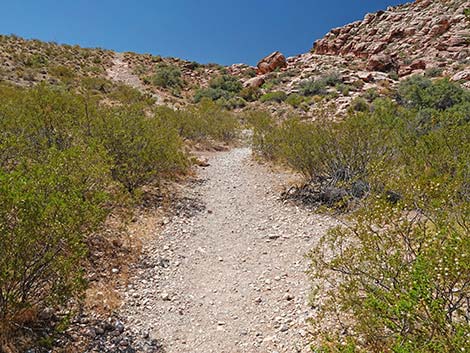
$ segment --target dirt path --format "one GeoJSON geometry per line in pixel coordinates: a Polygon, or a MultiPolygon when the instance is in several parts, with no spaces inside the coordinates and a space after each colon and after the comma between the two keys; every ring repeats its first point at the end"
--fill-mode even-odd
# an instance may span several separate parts
{"type": "MultiPolygon", "coordinates": [[[[182,204],[179,214],[166,221],[163,232],[147,245],[136,276],[125,291],[125,302],[120,314],[127,319],[126,328],[132,331],[134,337],[155,338],[161,342],[165,352],[218,353],[253,352],[308,352],[306,345],[308,326],[305,321],[309,315],[308,300],[309,285],[305,273],[307,262],[304,255],[333,222],[329,217],[317,215],[278,200],[280,186],[286,183],[288,175],[274,173],[252,161],[250,148],[237,148],[209,156],[210,167],[201,169],[197,180],[185,188],[184,193],[187,198],[182,204]]],[[[145,346],[142,351],[155,352],[156,348],[145,346]]]]}
{"type": "Polygon", "coordinates": [[[132,72],[129,67],[128,63],[125,62],[124,57],[124,53],[115,53],[115,57],[113,60],[113,65],[107,71],[108,76],[112,81],[124,83],[125,84],[139,90],[139,91],[149,93],[156,99],[157,104],[161,103],[161,97],[155,94],[148,92],[139,77],[132,72]]]}

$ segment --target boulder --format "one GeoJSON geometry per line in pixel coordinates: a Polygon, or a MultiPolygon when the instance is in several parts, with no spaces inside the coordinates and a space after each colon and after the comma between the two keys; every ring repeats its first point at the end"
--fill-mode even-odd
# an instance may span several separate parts
{"type": "Polygon", "coordinates": [[[264,74],[275,71],[277,69],[285,68],[287,67],[287,63],[286,59],[284,55],[278,51],[277,51],[264,58],[257,64],[258,70],[257,69],[258,74],[264,74]]]}
{"type": "Polygon", "coordinates": [[[466,69],[468,70],[461,71],[452,76],[451,80],[454,81],[470,81],[470,69],[466,69]]]}
{"type": "Polygon", "coordinates": [[[427,64],[426,63],[424,60],[416,60],[411,63],[410,68],[413,70],[422,70],[426,69],[427,64]]]}
{"type": "Polygon", "coordinates": [[[259,75],[261,76],[258,76],[251,78],[244,82],[244,87],[250,87],[257,88],[261,86],[265,83],[265,78],[263,75],[259,75]]]}
{"type": "Polygon", "coordinates": [[[373,75],[369,72],[359,71],[357,74],[358,78],[367,83],[369,83],[373,81],[374,79],[373,75]]]}
{"type": "Polygon", "coordinates": [[[376,71],[387,72],[396,69],[397,65],[396,62],[392,56],[385,54],[381,53],[383,54],[372,55],[369,59],[366,65],[366,69],[369,71],[376,71]]]}

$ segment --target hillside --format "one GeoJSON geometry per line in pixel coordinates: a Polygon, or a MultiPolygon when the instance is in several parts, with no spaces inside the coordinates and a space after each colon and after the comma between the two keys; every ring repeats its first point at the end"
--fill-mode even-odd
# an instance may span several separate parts
{"type": "Polygon", "coordinates": [[[314,43],[310,52],[287,58],[278,50],[259,60],[258,66],[202,64],[176,58],[67,45],[0,35],[0,353],[310,353],[439,353],[470,352],[470,21],[470,0],[417,1],[366,15],[363,20],[333,29],[314,43]]]}
{"type": "MultiPolygon", "coordinates": [[[[470,87],[470,16],[468,12],[470,2],[465,0],[449,1],[438,1],[423,0],[399,6],[390,7],[383,11],[364,15],[364,19],[332,30],[321,39],[315,41],[311,52],[286,59],[287,66],[278,72],[259,75],[263,82],[263,92],[282,91],[288,93],[299,93],[305,97],[305,85],[314,80],[320,80],[329,75],[333,82],[321,95],[336,108],[334,115],[345,112],[354,98],[364,95],[368,90],[374,90],[381,94],[387,94],[402,79],[414,74],[423,74],[429,77],[448,77],[470,87]]],[[[308,97],[303,102],[299,99],[302,109],[295,109],[297,113],[307,116],[319,114],[314,104],[308,97]]],[[[272,107],[272,111],[281,109],[291,111],[292,104],[272,107]]]]}
{"type": "MultiPolygon", "coordinates": [[[[136,76],[140,82],[138,86],[141,90],[162,99],[159,103],[181,106],[193,103],[195,96],[200,88],[208,87],[211,79],[226,74],[230,74],[249,86],[254,86],[251,91],[236,92],[225,95],[222,104],[230,109],[257,108],[267,109],[282,116],[293,113],[305,116],[318,115],[326,109],[344,113],[354,99],[371,90],[385,95],[403,78],[413,74],[422,74],[432,77],[448,77],[469,86],[470,44],[469,14],[465,11],[470,7],[470,2],[465,0],[445,1],[426,1],[422,0],[365,15],[364,19],[332,30],[323,38],[316,41],[311,52],[288,58],[282,68],[258,74],[254,80],[255,68],[241,64],[224,67],[216,64],[204,65],[175,58],[165,58],[147,54],[123,53],[122,59],[129,74],[136,76]],[[308,90],[309,83],[329,75],[330,83],[308,90]],[[271,92],[284,92],[285,96],[270,98],[271,92]],[[163,83],[156,78],[159,72],[163,72],[163,83]]],[[[115,63],[117,54],[107,50],[97,49],[85,49],[78,47],[23,39],[13,36],[1,36],[0,79],[27,86],[44,80],[54,84],[67,84],[88,77],[112,80],[116,78],[108,73],[115,63]]],[[[211,95],[218,99],[219,95],[211,95]]]]}

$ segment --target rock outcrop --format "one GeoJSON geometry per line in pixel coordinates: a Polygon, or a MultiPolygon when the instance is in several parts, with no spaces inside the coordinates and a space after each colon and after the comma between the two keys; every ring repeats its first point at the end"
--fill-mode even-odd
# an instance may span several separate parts
{"type": "Polygon", "coordinates": [[[278,69],[286,68],[287,67],[287,63],[286,59],[284,55],[278,51],[276,51],[261,60],[257,65],[257,73],[260,74],[264,74],[272,72],[278,69]]]}
{"type": "Polygon", "coordinates": [[[321,55],[352,56],[366,60],[365,67],[369,70],[381,71],[391,69],[403,75],[408,74],[431,67],[440,67],[448,69],[449,65],[457,61],[470,59],[470,20],[467,14],[470,7],[470,1],[466,0],[433,1],[427,0],[418,0],[412,3],[389,8],[385,11],[369,14],[361,21],[354,22],[343,27],[333,29],[323,38],[314,43],[313,53],[321,55]],[[386,59],[394,56],[398,57],[395,64],[386,59]]]}
{"type": "Polygon", "coordinates": [[[262,86],[265,82],[265,77],[262,75],[261,75],[251,78],[244,82],[244,87],[250,87],[257,88],[262,86]]]}

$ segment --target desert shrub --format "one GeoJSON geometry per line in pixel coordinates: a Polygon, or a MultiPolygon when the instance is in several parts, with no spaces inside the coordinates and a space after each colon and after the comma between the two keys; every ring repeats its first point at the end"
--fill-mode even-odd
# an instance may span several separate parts
{"type": "MultiPolygon", "coordinates": [[[[280,125],[275,124],[266,118],[261,120],[263,124],[255,125],[254,130],[255,136],[261,136],[254,141],[254,148],[265,155],[273,156],[304,175],[307,189],[302,190],[302,200],[309,203],[335,205],[342,207],[351,201],[365,197],[372,188],[379,187],[370,177],[371,172],[378,166],[394,157],[394,152],[388,141],[393,139],[391,131],[398,123],[397,112],[390,101],[377,102],[373,113],[358,113],[341,122],[306,122],[296,119],[291,119],[280,125]]],[[[285,195],[295,197],[300,194],[285,195]]]]}
{"type": "Polygon", "coordinates": [[[287,95],[285,92],[279,91],[273,91],[275,92],[270,92],[265,94],[260,97],[260,102],[275,102],[280,103],[287,99],[287,95]]]}
{"type": "Polygon", "coordinates": [[[444,110],[460,103],[470,101],[469,93],[457,83],[450,82],[448,79],[440,79],[433,82],[429,79],[421,76],[415,75],[401,82],[398,88],[397,97],[397,101],[409,108],[421,109],[432,108],[430,109],[444,110]]]}
{"type": "Polygon", "coordinates": [[[108,96],[113,100],[115,100],[121,103],[126,105],[130,105],[140,103],[142,103],[150,105],[154,103],[154,101],[149,95],[145,95],[137,89],[124,84],[115,84],[112,89],[112,90],[108,96]]]}
{"type": "Polygon", "coordinates": [[[44,56],[41,55],[37,53],[26,57],[24,62],[25,66],[34,68],[38,68],[46,66],[48,63],[48,59],[44,56]]]}
{"type": "Polygon", "coordinates": [[[333,87],[337,85],[342,83],[343,81],[342,75],[339,72],[333,71],[323,75],[320,79],[324,84],[328,86],[333,87]]]}
{"type": "Polygon", "coordinates": [[[243,75],[249,78],[252,78],[256,76],[257,74],[257,72],[255,68],[250,68],[252,67],[248,68],[243,72],[243,75]]]}
{"type": "Polygon", "coordinates": [[[433,67],[426,69],[425,73],[425,77],[431,78],[438,77],[442,76],[443,72],[443,69],[438,67],[433,67]]]}
{"type": "Polygon", "coordinates": [[[235,77],[227,74],[223,74],[212,79],[209,83],[209,87],[205,88],[198,89],[195,94],[194,99],[195,102],[198,103],[205,98],[208,98],[214,101],[216,101],[222,98],[226,100],[232,98],[242,90],[243,86],[241,82],[235,77]]]}
{"type": "Polygon", "coordinates": [[[441,79],[435,81],[426,91],[427,95],[427,99],[425,102],[427,107],[440,110],[444,110],[450,108],[455,105],[459,104],[463,102],[470,102],[470,93],[457,83],[452,82],[447,79],[441,79]]]}
{"type": "Polygon", "coordinates": [[[301,83],[299,87],[301,93],[305,96],[321,95],[325,95],[327,92],[326,85],[324,81],[320,80],[309,80],[301,83]]]}
{"type": "Polygon", "coordinates": [[[281,142],[279,129],[276,125],[273,117],[269,113],[261,111],[253,111],[246,114],[247,123],[253,128],[253,148],[258,154],[265,158],[274,160],[280,158],[279,147],[281,142]]]}
{"type": "Polygon", "coordinates": [[[300,95],[295,93],[291,93],[285,100],[285,102],[295,108],[297,108],[303,103],[306,101],[306,97],[300,95]]]}
{"type": "Polygon", "coordinates": [[[209,99],[213,101],[216,101],[223,98],[224,99],[229,99],[234,96],[230,92],[223,90],[219,88],[218,89],[212,88],[208,87],[210,88],[202,88],[197,90],[194,97],[194,102],[197,103],[201,102],[204,99],[209,99]]]}
{"type": "MultiPolygon", "coordinates": [[[[32,89],[0,84],[0,342],[3,347],[11,328],[41,327],[36,323],[34,314],[46,306],[57,306],[76,294],[83,288],[83,263],[90,237],[98,230],[123,187],[133,193],[144,184],[158,182],[185,170],[187,162],[177,130],[156,118],[146,116],[147,104],[129,105],[125,103],[118,108],[108,108],[102,105],[83,88],[85,94],[75,94],[63,88],[40,84],[32,89]],[[33,321],[20,321],[29,316],[33,321]]],[[[138,100],[137,96],[122,101],[138,100]]]]}
{"type": "MultiPolygon", "coordinates": [[[[361,352],[446,352],[465,351],[469,350],[468,302],[470,298],[470,267],[466,258],[470,250],[470,225],[468,221],[470,214],[469,163],[470,147],[468,143],[469,125],[462,126],[456,119],[449,126],[441,127],[421,136],[414,135],[414,144],[407,143],[403,145],[400,157],[388,167],[383,166],[377,176],[385,185],[385,189],[393,189],[402,197],[397,203],[390,203],[386,193],[378,193],[359,211],[355,213],[350,226],[333,229],[310,254],[312,262],[311,273],[317,285],[316,292],[328,297],[316,297],[323,302],[322,313],[326,317],[340,313],[340,320],[347,323],[346,335],[330,329],[336,336],[333,342],[348,341],[351,349],[361,352]]],[[[330,345],[324,341],[330,352],[342,352],[341,343],[330,345]]]]}
{"type": "Polygon", "coordinates": [[[23,312],[27,310],[34,311],[46,305],[60,304],[84,287],[80,262],[86,252],[84,242],[87,236],[100,225],[106,214],[105,202],[107,198],[106,187],[108,183],[108,159],[101,148],[91,147],[73,147],[63,151],[52,148],[48,149],[40,162],[32,162],[28,159],[23,160],[13,171],[0,170],[0,336],[8,331],[10,324],[15,324],[23,312]]]}
{"type": "Polygon", "coordinates": [[[364,98],[360,97],[356,97],[356,98],[352,100],[349,109],[350,111],[359,112],[365,112],[369,111],[370,107],[369,104],[364,98]]]}
{"type": "MultiPolygon", "coordinates": [[[[386,159],[371,155],[368,171],[369,191],[370,196],[345,224],[330,231],[310,253],[312,278],[315,288],[312,294],[312,303],[320,308],[315,324],[319,327],[316,349],[326,352],[428,352],[435,353],[468,351],[470,330],[468,313],[470,297],[470,267],[467,258],[470,251],[470,182],[470,145],[468,138],[470,131],[468,103],[464,102],[445,108],[437,103],[443,97],[432,90],[424,95],[416,94],[415,84],[407,93],[412,97],[424,97],[423,102],[431,102],[424,110],[409,110],[381,101],[374,102],[372,115],[395,117],[393,124],[374,123],[383,126],[382,133],[389,130],[389,135],[383,135],[386,159]],[[422,126],[422,114],[426,114],[426,126],[422,126]]],[[[463,93],[444,82],[436,82],[435,90],[445,92],[452,102],[459,101],[463,93]]],[[[426,90],[434,83],[417,80],[426,90]]]]}
{"type": "Polygon", "coordinates": [[[340,93],[345,96],[348,96],[350,92],[351,88],[351,86],[343,83],[339,83],[335,85],[336,90],[340,93]]]}
{"type": "Polygon", "coordinates": [[[260,97],[261,96],[261,92],[259,88],[255,87],[246,87],[242,89],[239,94],[241,98],[245,99],[246,101],[251,102],[257,101],[260,97]]]}
{"type": "Polygon", "coordinates": [[[24,149],[19,150],[17,155],[11,158],[17,160],[21,157],[26,157],[36,160],[40,159],[43,153],[52,147],[62,150],[85,143],[85,110],[85,106],[79,96],[60,89],[41,84],[32,89],[22,89],[15,87],[0,87],[0,113],[3,117],[0,121],[1,133],[1,138],[6,140],[13,138],[17,141],[23,141],[24,149]]]}
{"type": "Polygon", "coordinates": [[[163,63],[161,63],[156,66],[156,70],[152,80],[153,84],[160,87],[165,88],[179,89],[184,85],[184,81],[183,81],[181,72],[179,68],[175,66],[163,63]]]}
{"type": "Polygon", "coordinates": [[[152,182],[157,182],[164,177],[170,177],[185,170],[186,159],[182,149],[182,142],[178,135],[176,130],[163,125],[160,120],[151,117],[147,117],[139,105],[109,110],[103,119],[98,120],[93,128],[93,136],[102,142],[113,162],[111,172],[114,179],[122,183],[129,192],[133,193],[137,188],[152,182]]]}
{"type": "Polygon", "coordinates": [[[216,77],[212,79],[209,83],[209,87],[215,89],[220,89],[234,94],[238,93],[242,90],[243,86],[241,82],[238,78],[235,77],[230,75],[225,74],[216,77]]]}
{"type": "Polygon", "coordinates": [[[65,83],[69,83],[75,79],[76,75],[76,73],[66,66],[62,66],[61,65],[57,66],[52,66],[48,68],[48,71],[51,76],[56,78],[60,80],[65,83]]]}
{"type": "Polygon", "coordinates": [[[470,247],[469,228],[463,228],[454,221],[454,212],[449,212],[432,219],[414,214],[402,206],[391,206],[387,200],[378,200],[373,202],[354,218],[353,226],[339,227],[331,231],[310,254],[312,276],[316,284],[316,292],[325,294],[327,299],[318,296],[313,302],[322,301],[319,325],[338,314],[344,328],[340,332],[327,324],[321,328],[324,339],[319,341],[323,352],[452,352],[469,350],[468,302],[470,295],[468,284],[470,280],[470,269],[467,257],[470,247]]]}
{"type": "Polygon", "coordinates": [[[232,113],[225,110],[220,104],[216,103],[209,99],[203,99],[198,105],[182,110],[174,110],[164,107],[157,108],[156,113],[156,117],[163,124],[177,131],[179,135],[185,139],[196,141],[200,141],[208,139],[219,141],[229,141],[233,139],[237,136],[240,124],[236,116],[232,113]]]}
{"type": "Polygon", "coordinates": [[[396,71],[392,71],[388,73],[388,77],[392,80],[395,81],[399,81],[399,76],[397,72],[396,71]]]}
{"type": "Polygon", "coordinates": [[[195,70],[200,68],[204,66],[199,63],[195,61],[192,61],[185,65],[185,67],[191,70],[195,70]]]}
{"type": "Polygon", "coordinates": [[[299,89],[302,94],[306,96],[321,95],[327,95],[327,87],[334,87],[338,85],[340,88],[343,82],[343,79],[341,74],[337,72],[331,72],[324,75],[317,79],[313,79],[303,82],[299,85],[299,89]]]}
{"type": "Polygon", "coordinates": [[[245,107],[248,103],[241,97],[233,97],[227,100],[223,99],[218,100],[217,103],[221,105],[225,108],[229,110],[237,109],[245,107]]]}
{"type": "Polygon", "coordinates": [[[99,77],[86,77],[81,80],[81,87],[92,92],[104,94],[107,94],[111,92],[113,88],[113,82],[110,81],[106,79],[99,77]]]}
{"type": "Polygon", "coordinates": [[[377,89],[375,88],[371,88],[367,90],[362,94],[362,98],[369,102],[373,102],[375,99],[379,98],[380,95],[377,89]]]}

